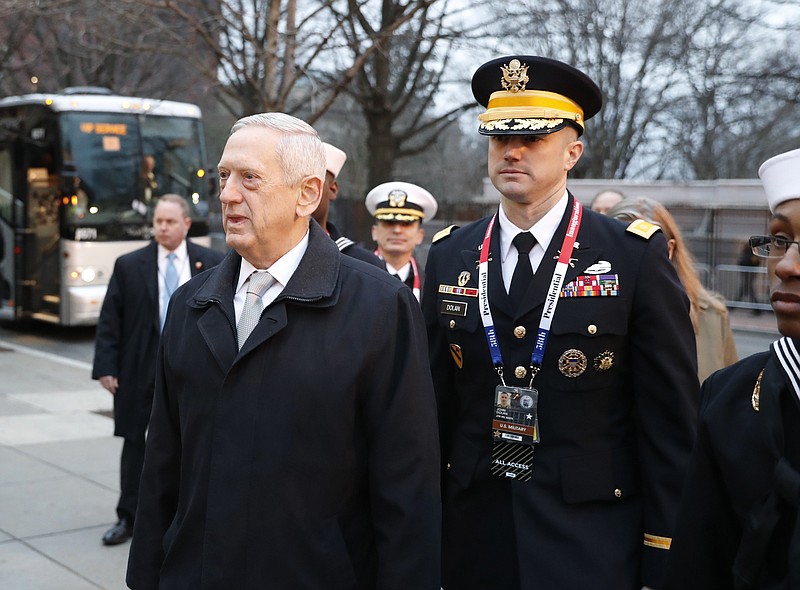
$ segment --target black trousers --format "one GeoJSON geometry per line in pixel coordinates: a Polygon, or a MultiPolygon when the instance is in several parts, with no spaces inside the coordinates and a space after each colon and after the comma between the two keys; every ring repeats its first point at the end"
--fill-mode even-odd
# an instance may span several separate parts
{"type": "Polygon", "coordinates": [[[117,508],[117,514],[120,519],[126,518],[133,524],[137,508],[139,487],[145,454],[145,439],[143,435],[140,439],[133,439],[125,438],[121,454],[120,477],[120,486],[121,492],[117,508]]]}

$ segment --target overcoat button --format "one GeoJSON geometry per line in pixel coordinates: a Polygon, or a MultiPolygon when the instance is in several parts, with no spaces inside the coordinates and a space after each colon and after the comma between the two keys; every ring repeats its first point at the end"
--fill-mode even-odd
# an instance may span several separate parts
{"type": "Polygon", "coordinates": [[[451,329],[455,328],[456,324],[455,320],[450,319],[449,326],[451,329]]]}
{"type": "Polygon", "coordinates": [[[525,327],[523,326],[518,326],[514,328],[513,332],[515,337],[519,339],[520,339],[524,338],[527,332],[525,327]]]}
{"type": "Polygon", "coordinates": [[[527,375],[527,371],[525,367],[523,366],[519,366],[515,368],[515,377],[519,379],[523,378],[527,375]]]}
{"type": "Polygon", "coordinates": [[[622,496],[622,491],[618,488],[614,490],[614,494],[616,498],[621,498],[622,496]]]}
{"type": "Polygon", "coordinates": [[[590,324],[587,328],[588,333],[592,335],[596,334],[597,330],[597,329],[596,325],[592,324],[590,324]]]}

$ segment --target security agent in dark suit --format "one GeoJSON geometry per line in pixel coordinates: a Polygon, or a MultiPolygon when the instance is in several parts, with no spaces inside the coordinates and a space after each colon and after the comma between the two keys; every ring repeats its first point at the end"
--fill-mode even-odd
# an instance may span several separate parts
{"type": "Polygon", "coordinates": [[[768,159],[759,170],[772,214],[768,235],[749,239],[754,254],[766,259],[772,304],[782,338],[771,345],[769,352],[756,354],[711,375],[703,384],[698,435],[679,510],[666,588],[673,590],[795,590],[800,586],[800,252],[800,148],[768,159]]]}
{"type": "Polygon", "coordinates": [[[388,272],[405,283],[413,291],[416,298],[420,300],[423,278],[423,274],[414,256],[414,250],[424,240],[424,231],[422,224],[434,217],[438,208],[437,200],[425,189],[412,183],[396,181],[390,181],[374,187],[366,196],[365,205],[374,219],[372,230],[372,238],[377,244],[376,255],[380,257],[388,272]]]}
{"type": "Polygon", "coordinates": [[[224,257],[222,253],[197,245],[186,239],[191,223],[189,207],[183,196],[167,194],[159,198],[154,211],[153,224],[155,240],[145,247],[118,258],[104,300],[96,331],[95,353],[92,377],[114,396],[115,435],[124,438],[121,460],[121,491],[117,508],[118,522],[103,535],[103,543],[110,546],[122,543],[131,537],[138,500],[138,490],[144,457],[145,435],[150,411],[155,373],[155,362],[161,326],[172,291],[198,273],[215,265],[224,257]]]}
{"type": "Polygon", "coordinates": [[[476,71],[471,85],[477,101],[488,108],[480,117],[480,133],[489,136],[489,176],[501,195],[498,213],[458,229],[450,227],[436,235],[428,259],[422,305],[429,336],[431,365],[437,397],[444,470],[443,589],[565,589],[636,590],[645,585],[658,589],[669,549],[675,510],[695,430],[697,384],[694,336],[686,297],[667,256],[666,242],[656,226],[645,223],[624,224],[582,208],[566,188],[567,175],[583,153],[583,123],[601,108],[601,92],[585,74],[563,63],[537,56],[511,56],[489,61],[476,71]],[[511,395],[510,408],[500,407],[501,392],[511,395]]]}
{"type": "Polygon", "coordinates": [[[340,252],[383,269],[383,264],[379,258],[367,249],[341,234],[339,230],[329,219],[330,203],[337,199],[339,191],[338,176],[347,158],[346,152],[328,143],[323,143],[326,159],[326,173],[319,205],[312,215],[313,219],[321,226],[336,244],[340,252]]]}

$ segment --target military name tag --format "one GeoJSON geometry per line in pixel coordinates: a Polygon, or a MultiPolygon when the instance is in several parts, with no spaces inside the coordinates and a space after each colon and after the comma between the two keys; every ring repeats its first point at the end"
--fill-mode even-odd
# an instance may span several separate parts
{"type": "Polygon", "coordinates": [[[455,315],[465,317],[466,315],[468,303],[449,300],[443,300],[440,309],[440,313],[450,315],[455,315]]]}

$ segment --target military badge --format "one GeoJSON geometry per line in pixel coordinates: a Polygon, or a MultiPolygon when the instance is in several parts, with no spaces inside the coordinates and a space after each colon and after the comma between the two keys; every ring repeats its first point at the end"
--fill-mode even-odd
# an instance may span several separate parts
{"type": "Polygon", "coordinates": [[[610,262],[601,260],[585,269],[584,274],[593,275],[606,274],[610,273],[612,267],[610,262]]]}
{"type": "Polygon", "coordinates": [[[460,369],[463,367],[463,358],[462,351],[460,346],[455,344],[451,344],[450,349],[451,355],[457,367],[460,369]]]}
{"type": "Polygon", "coordinates": [[[593,360],[593,367],[596,371],[600,372],[604,372],[612,368],[614,361],[614,353],[610,351],[606,350],[597,355],[593,360]]]}
{"type": "Polygon", "coordinates": [[[407,194],[404,190],[396,189],[390,192],[388,196],[388,202],[390,207],[405,207],[407,198],[407,194]]]}
{"type": "Polygon", "coordinates": [[[761,383],[764,371],[764,369],[762,369],[759,374],[751,396],[751,404],[755,412],[760,412],[760,393],[761,383]]]}
{"type": "Polygon", "coordinates": [[[502,74],[501,82],[503,89],[509,92],[516,93],[525,90],[529,79],[527,74],[528,66],[522,63],[517,59],[512,59],[508,64],[501,66],[502,74]]]}
{"type": "Polygon", "coordinates": [[[457,279],[457,283],[459,287],[464,287],[469,281],[471,277],[470,273],[468,271],[464,271],[459,274],[459,275],[457,279]]]}
{"type": "Polygon", "coordinates": [[[575,378],[583,374],[587,367],[587,357],[582,351],[575,349],[569,349],[562,354],[558,361],[559,371],[565,376],[571,378],[575,378]]]}

